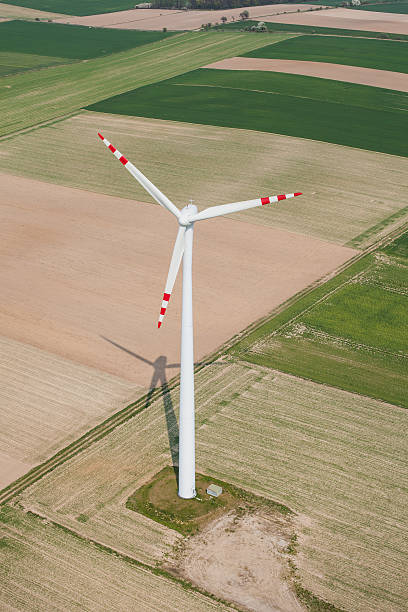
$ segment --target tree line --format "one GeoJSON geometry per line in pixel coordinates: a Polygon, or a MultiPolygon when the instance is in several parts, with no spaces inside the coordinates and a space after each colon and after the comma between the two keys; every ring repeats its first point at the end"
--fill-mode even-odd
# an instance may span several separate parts
{"type": "Polygon", "coordinates": [[[299,0],[151,0],[151,4],[152,8],[183,9],[190,9],[213,10],[239,8],[243,6],[254,6],[270,4],[293,3],[299,0]]]}

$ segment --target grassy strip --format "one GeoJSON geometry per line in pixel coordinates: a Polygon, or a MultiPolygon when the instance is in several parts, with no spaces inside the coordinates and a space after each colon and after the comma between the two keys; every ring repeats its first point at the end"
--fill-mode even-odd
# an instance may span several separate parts
{"type": "Polygon", "coordinates": [[[119,53],[74,64],[61,66],[33,73],[28,72],[0,79],[0,113],[2,117],[0,136],[33,126],[39,123],[60,117],[112,95],[165,79],[197,68],[208,63],[236,55],[265,44],[262,39],[236,33],[208,33],[185,33],[119,53]]]}
{"type": "Polygon", "coordinates": [[[305,61],[324,62],[408,73],[408,45],[394,41],[354,38],[346,39],[336,36],[299,36],[257,49],[244,54],[245,57],[268,58],[274,58],[305,61]]]}
{"type": "Polygon", "coordinates": [[[344,245],[353,248],[360,248],[362,244],[366,243],[371,237],[376,236],[385,228],[401,218],[402,218],[408,214],[408,206],[397,211],[388,217],[371,227],[348,242],[344,245]]]}
{"type": "Polygon", "coordinates": [[[20,53],[71,59],[88,59],[119,52],[163,39],[174,34],[159,32],[147,32],[127,30],[119,30],[103,28],[89,28],[85,26],[79,26],[55,23],[39,23],[16,20],[0,23],[0,53],[20,53]]]}
{"type": "Polygon", "coordinates": [[[407,232],[388,245],[382,250],[386,253],[390,255],[401,257],[408,258],[408,232],[407,232]]]}
{"type": "Polygon", "coordinates": [[[404,108],[408,108],[408,94],[389,90],[299,75],[256,71],[201,69],[155,84],[110,98],[89,106],[88,110],[99,112],[149,117],[153,118],[247,129],[288,135],[403,156],[408,156],[408,148],[405,135],[408,130],[408,115],[404,108]]]}
{"type": "Polygon", "coordinates": [[[71,0],[68,3],[67,0],[7,0],[7,4],[29,8],[48,12],[57,13],[80,16],[120,11],[133,9],[135,5],[141,2],[141,0],[71,0]]]}
{"type": "MultiPolygon", "coordinates": [[[[404,41],[408,41],[408,35],[400,34],[345,29],[313,26],[265,22],[265,24],[269,33],[289,32],[294,33],[317,34],[341,36],[353,37],[374,38],[404,41]]],[[[242,31],[247,27],[250,29],[253,25],[257,25],[261,19],[257,20],[246,20],[245,22],[239,21],[220,26],[214,26],[214,29],[229,31],[229,30],[242,31]]],[[[265,36],[266,33],[251,33],[252,36],[265,36]]]]}

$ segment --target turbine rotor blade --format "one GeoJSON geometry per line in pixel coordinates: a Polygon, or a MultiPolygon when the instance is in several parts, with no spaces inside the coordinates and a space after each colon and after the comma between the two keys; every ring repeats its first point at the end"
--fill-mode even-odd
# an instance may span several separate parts
{"type": "Polygon", "coordinates": [[[129,161],[106,139],[98,132],[98,135],[107,147],[113,154],[124,166],[130,173],[159,204],[168,210],[178,218],[180,217],[180,211],[156,186],[143,175],[143,173],[139,170],[129,161]]]}
{"type": "Polygon", "coordinates": [[[180,225],[173,250],[172,258],[170,264],[168,275],[158,322],[158,328],[160,328],[162,324],[175,282],[182,258],[184,251],[185,235],[186,227],[180,225]]]}
{"type": "Polygon", "coordinates": [[[303,194],[300,192],[289,194],[284,194],[273,196],[260,198],[252,200],[238,202],[207,208],[193,216],[190,220],[192,222],[207,219],[232,213],[237,212],[255,207],[262,206],[298,196],[303,194]]]}

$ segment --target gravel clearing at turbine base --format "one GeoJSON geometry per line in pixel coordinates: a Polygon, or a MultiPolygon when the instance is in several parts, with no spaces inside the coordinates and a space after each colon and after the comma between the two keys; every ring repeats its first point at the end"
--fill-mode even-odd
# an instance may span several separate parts
{"type": "MultiPolygon", "coordinates": [[[[46,181],[137,200],[146,201],[145,192],[127,172],[111,160],[97,138],[97,131],[102,132],[131,161],[178,205],[184,205],[191,196],[199,207],[255,198],[259,195],[290,192],[298,189],[306,195],[275,207],[267,207],[235,214],[234,218],[242,221],[281,228],[342,244],[361,234],[407,206],[405,178],[408,171],[408,159],[313,141],[253,131],[87,112],[67,120],[3,142],[0,158],[0,170],[46,181]],[[92,173],[78,154],[78,148],[86,152],[88,163],[92,165],[92,173]],[[23,167],[18,163],[23,155],[30,155],[30,165],[23,167]]],[[[372,241],[383,228],[379,228],[369,236],[372,241]]]]}
{"type": "MultiPolygon", "coordinates": [[[[407,553],[404,526],[401,522],[407,500],[401,485],[406,469],[404,462],[408,412],[389,404],[278,373],[265,368],[232,362],[216,362],[196,375],[197,405],[198,461],[197,470],[286,505],[298,514],[303,526],[298,528],[299,546],[293,561],[299,567],[302,584],[317,595],[347,610],[365,609],[386,612],[404,610],[404,565],[407,553]],[[384,541],[389,544],[384,554],[384,541]]],[[[176,389],[156,401],[146,410],[27,489],[20,497],[21,504],[89,537],[150,563],[163,559],[179,536],[167,528],[125,508],[126,498],[173,459],[169,447],[177,448],[177,427],[178,393],[176,389]]]]}

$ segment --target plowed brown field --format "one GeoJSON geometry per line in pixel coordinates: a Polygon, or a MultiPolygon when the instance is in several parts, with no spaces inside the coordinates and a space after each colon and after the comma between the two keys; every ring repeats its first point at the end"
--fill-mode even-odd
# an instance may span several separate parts
{"type": "MultiPolygon", "coordinates": [[[[164,325],[159,331],[156,324],[177,226],[173,217],[161,207],[48,184],[2,174],[2,200],[1,207],[3,239],[0,248],[3,263],[0,274],[2,290],[2,309],[0,313],[0,333],[145,386],[149,384],[153,362],[161,355],[166,355],[169,363],[177,363],[179,358],[180,279],[176,286],[164,325]]],[[[302,235],[221,218],[207,223],[197,224],[194,260],[194,290],[196,329],[197,359],[211,352],[229,338],[294,294],[349,259],[356,251],[302,235]]],[[[127,178],[119,164],[120,179],[127,178]]]]}
{"type": "Polygon", "coordinates": [[[233,16],[237,21],[241,12],[247,8],[251,19],[279,14],[287,12],[305,11],[315,6],[308,4],[277,4],[273,5],[242,7],[220,11],[187,11],[160,9],[140,9],[80,17],[71,17],[58,20],[65,23],[98,27],[106,27],[123,29],[160,30],[165,26],[169,30],[193,30],[201,27],[202,23],[217,23],[224,15],[230,21],[233,16]]]}
{"type": "Polygon", "coordinates": [[[408,34],[408,15],[387,13],[370,11],[356,11],[351,9],[337,8],[319,11],[315,11],[299,14],[271,15],[263,16],[263,21],[300,25],[370,31],[375,32],[379,32],[403,34],[408,34]]]}
{"type": "Polygon", "coordinates": [[[254,70],[278,72],[303,75],[348,82],[408,92],[408,74],[403,73],[322,62],[258,58],[234,57],[207,65],[205,68],[232,70],[254,70]]]}

